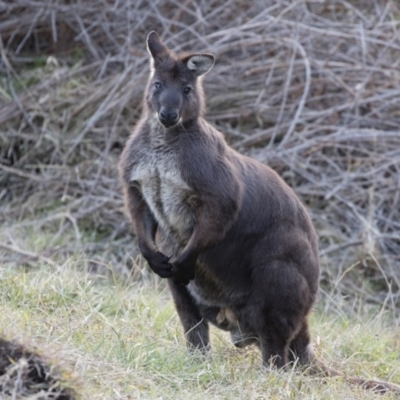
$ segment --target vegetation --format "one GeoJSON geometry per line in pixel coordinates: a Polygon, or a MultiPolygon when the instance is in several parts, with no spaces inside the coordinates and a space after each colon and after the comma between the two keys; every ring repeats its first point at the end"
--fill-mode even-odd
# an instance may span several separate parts
{"type": "MultiPolygon", "coordinates": [[[[214,355],[208,359],[187,355],[179,323],[163,283],[150,274],[140,259],[123,207],[116,169],[117,160],[128,134],[140,114],[141,98],[149,69],[144,37],[155,28],[170,47],[180,52],[193,49],[215,53],[218,62],[204,80],[208,105],[207,118],[224,133],[231,146],[274,167],[308,206],[320,238],[321,260],[321,295],[313,320],[314,340],[323,359],[348,373],[400,382],[398,314],[400,303],[400,118],[398,110],[400,79],[400,7],[392,0],[291,1],[287,0],[257,1],[120,1],[90,0],[83,2],[33,0],[0,1],[0,217],[1,331],[6,340],[15,340],[45,368],[54,368],[58,388],[73,387],[84,398],[114,399],[145,398],[287,398],[376,398],[375,394],[355,388],[338,379],[313,378],[300,371],[262,371],[257,349],[235,350],[224,333],[213,330],[214,355]]],[[[13,372],[22,374],[17,361],[13,372]]]]}
{"type": "MultiPolygon", "coordinates": [[[[61,265],[53,266],[39,265],[35,268],[10,269],[5,266],[1,268],[0,330],[6,338],[17,339],[27,346],[39,348],[39,352],[62,372],[61,377],[65,386],[74,388],[85,399],[201,399],[205,397],[219,399],[345,399],[395,399],[393,394],[381,395],[355,387],[337,378],[317,378],[296,369],[283,372],[261,369],[261,356],[256,348],[236,349],[230,342],[228,335],[216,329],[212,329],[213,355],[208,357],[194,356],[186,352],[182,330],[164,283],[152,276],[141,281],[89,274],[82,267],[85,260],[71,260],[61,265]]],[[[400,382],[400,366],[398,360],[400,341],[398,330],[393,329],[393,319],[382,309],[370,310],[355,303],[350,316],[346,303],[332,307],[326,303],[329,312],[324,311],[321,302],[312,319],[312,330],[318,353],[328,364],[344,370],[350,375],[356,374],[368,378],[377,378],[400,382]]]]}

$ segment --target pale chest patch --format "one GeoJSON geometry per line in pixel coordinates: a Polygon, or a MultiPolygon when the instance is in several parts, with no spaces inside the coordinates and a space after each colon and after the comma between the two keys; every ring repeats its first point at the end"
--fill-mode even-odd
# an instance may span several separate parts
{"type": "Polygon", "coordinates": [[[145,200],[161,228],[168,237],[179,243],[184,243],[188,241],[192,232],[195,220],[194,210],[192,205],[195,195],[193,191],[184,180],[178,165],[177,156],[173,149],[161,145],[154,149],[155,150],[144,155],[134,163],[131,173],[131,181],[140,189],[145,200]]]}

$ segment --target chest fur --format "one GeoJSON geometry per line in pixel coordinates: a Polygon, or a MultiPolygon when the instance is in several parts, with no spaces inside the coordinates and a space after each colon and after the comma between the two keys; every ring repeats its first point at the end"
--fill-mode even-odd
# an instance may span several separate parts
{"type": "Polygon", "coordinates": [[[193,229],[195,218],[194,211],[195,193],[183,179],[177,158],[177,154],[170,149],[166,148],[162,148],[145,154],[134,163],[131,173],[131,181],[140,188],[144,199],[165,234],[176,239],[178,242],[186,242],[189,238],[193,229]]]}

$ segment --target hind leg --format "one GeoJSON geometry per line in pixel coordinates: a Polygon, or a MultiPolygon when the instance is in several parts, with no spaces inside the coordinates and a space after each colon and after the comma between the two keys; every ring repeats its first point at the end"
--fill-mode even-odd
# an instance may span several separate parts
{"type": "MultiPolygon", "coordinates": [[[[257,339],[252,341],[257,343],[261,348],[263,364],[266,366],[275,366],[282,369],[289,361],[288,352],[289,354],[289,343],[294,334],[296,327],[297,318],[286,310],[278,309],[276,305],[269,306],[269,304],[275,304],[268,301],[265,303],[261,302],[257,302],[257,306],[254,305],[250,306],[251,310],[249,324],[250,328],[246,332],[253,332],[251,337],[257,339]]],[[[244,345],[248,342],[245,336],[244,345]]]]}
{"type": "Polygon", "coordinates": [[[281,368],[285,367],[288,363],[288,344],[290,337],[290,331],[283,327],[282,326],[280,330],[277,326],[267,328],[266,325],[263,330],[259,332],[259,339],[262,353],[262,357],[264,365],[267,366],[272,365],[281,368]]]}
{"type": "Polygon", "coordinates": [[[168,280],[170,290],[174,301],[177,312],[183,326],[189,350],[198,349],[204,352],[210,349],[209,332],[208,324],[204,317],[202,316],[198,307],[195,303],[193,298],[190,294],[185,286],[179,284],[175,284],[172,279],[168,280]]]}
{"type": "MultiPolygon", "coordinates": [[[[279,368],[284,367],[289,361],[289,346],[295,336],[302,329],[302,325],[311,306],[314,298],[304,277],[299,273],[297,265],[290,261],[274,260],[263,267],[254,268],[253,288],[252,295],[247,306],[247,318],[252,329],[258,336],[261,348],[263,361],[266,366],[272,364],[279,368]]],[[[300,344],[300,337],[296,344],[300,344]]]]}
{"type": "Polygon", "coordinates": [[[305,318],[299,331],[292,340],[289,347],[289,361],[292,362],[296,361],[297,358],[299,363],[304,366],[310,365],[314,358],[313,352],[310,346],[310,342],[311,342],[307,319],[305,318]]]}

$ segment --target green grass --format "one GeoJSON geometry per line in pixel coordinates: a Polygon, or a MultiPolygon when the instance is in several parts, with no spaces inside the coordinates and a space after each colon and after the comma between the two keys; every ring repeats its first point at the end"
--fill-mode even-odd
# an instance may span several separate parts
{"type": "MultiPolygon", "coordinates": [[[[244,350],[234,348],[224,332],[212,329],[213,355],[207,358],[187,354],[180,324],[164,282],[153,277],[141,283],[90,275],[82,267],[84,260],[72,260],[63,265],[52,267],[43,265],[33,269],[2,267],[0,271],[1,285],[0,311],[1,315],[0,330],[7,339],[18,339],[27,345],[34,346],[64,372],[64,376],[81,394],[83,399],[288,399],[369,399],[396,398],[392,395],[381,396],[350,385],[338,378],[323,379],[309,376],[298,370],[282,372],[261,369],[260,355],[254,347],[244,350]]],[[[345,313],[316,312],[312,318],[313,339],[319,343],[317,352],[331,365],[344,370],[349,374],[400,382],[400,333],[387,322],[385,314],[360,310],[356,318],[349,319],[345,313]]]]}

